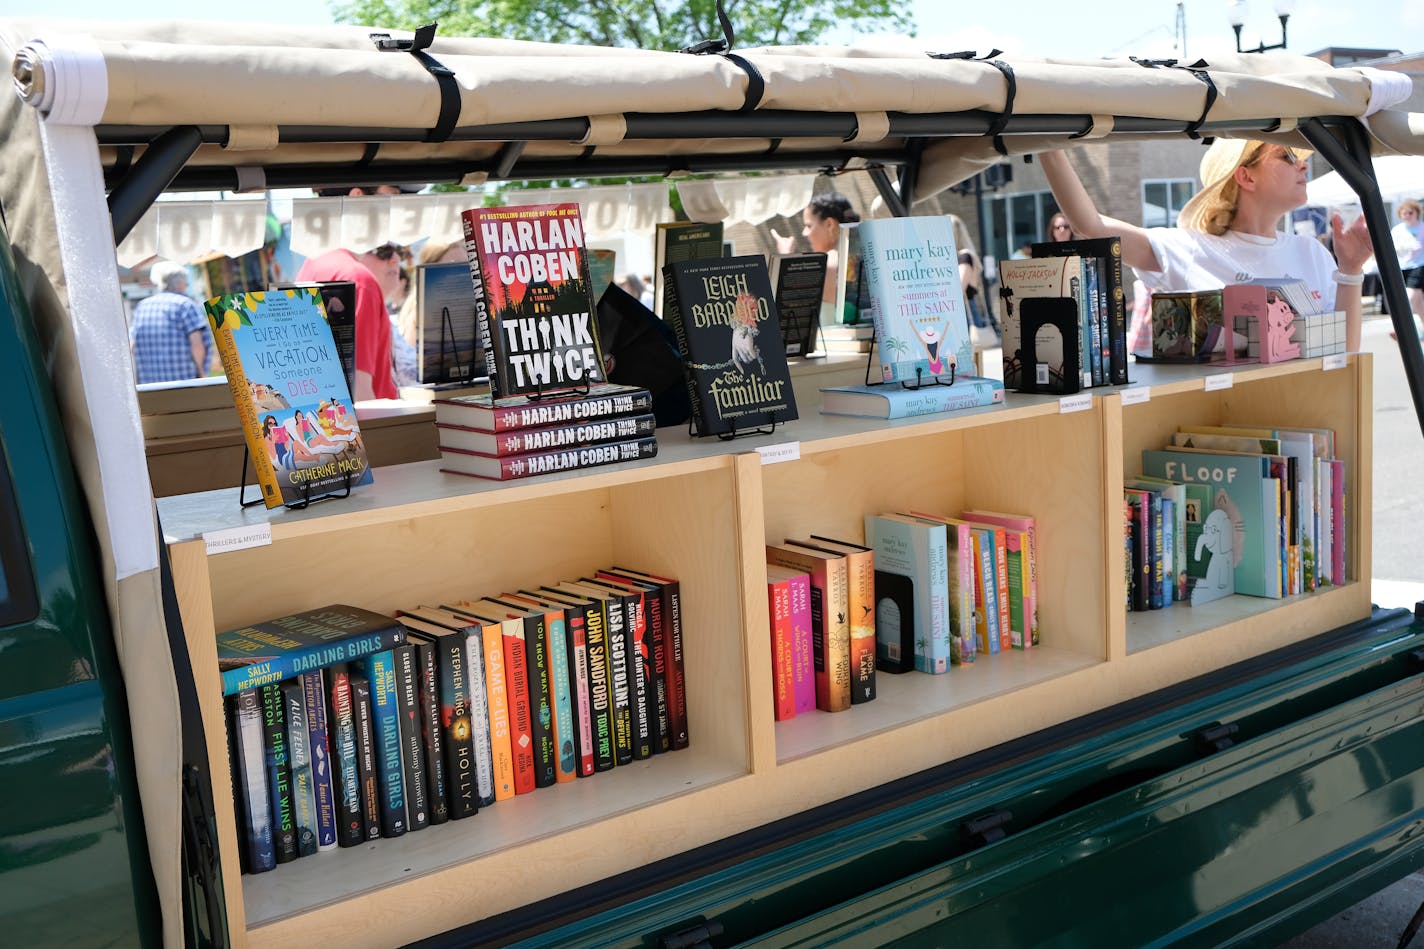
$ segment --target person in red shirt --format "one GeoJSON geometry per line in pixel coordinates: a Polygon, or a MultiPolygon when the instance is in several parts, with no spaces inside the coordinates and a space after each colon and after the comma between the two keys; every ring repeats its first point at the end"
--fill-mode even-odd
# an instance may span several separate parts
{"type": "MultiPolygon", "coordinates": [[[[398,291],[402,258],[402,247],[390,242],[361,252],[339,249],[305,260],[297,275],[298,282],[332,281],[337,280],[355,282],[356,314],[355,390],[352,394],[353,401],[399,397],[392,362],[391,326],[386,307],[387,296],[394,298],[398,291]]],[[[383,185],[378,187],[317,189],[321,196],[360,196],[370,194],[396,194],[409,189],[399,186],[383,185]]]]}

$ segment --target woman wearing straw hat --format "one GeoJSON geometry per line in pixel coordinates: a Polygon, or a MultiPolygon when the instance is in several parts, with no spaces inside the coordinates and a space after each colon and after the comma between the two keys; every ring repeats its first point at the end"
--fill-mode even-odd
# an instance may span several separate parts
{"type": "Polygon", "coordinates": [[[1144,228],[1101,216],[1063,152],[1042,153],[1040,160],[1054,194],[1075,232],[1087,237],[1121,235],[1123,261],[1133,267],[1151,291],[1205,290],[1260,277],[1288,277],[1303,280],[1311,290],[1346,314],[1346,344],[1349,351],[1359,350],[1362,270],[1372,251],[1363,216],[1346,228],[1337,214],[1331,220],[1335,258],[1315,238],[1276,230],[1280,218],[1306,202],[1307,165],[1304,151],[1255,140],[1218,139],[1207,150],[1199,166],[1203,187],[1180,212],[1177,228],[1144,228]]]}

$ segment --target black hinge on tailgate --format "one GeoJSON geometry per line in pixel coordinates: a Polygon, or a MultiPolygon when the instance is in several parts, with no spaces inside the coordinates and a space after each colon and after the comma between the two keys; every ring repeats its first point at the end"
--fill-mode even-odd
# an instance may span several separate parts
{"type": "Polygon", "coordinates": [[[1192,734],[1193,743],[1199,756],[1206,757],[1232,747],[1239,729],[1238,724],[1213,722],[1192,734]]]}
{"type": "Polygon", "coordinates": [[[711,940],[723,934],[724,928],[722,924],[713,920],[708,920],[660,937],[658,943],[659,949],[714,949],[711,940]]]}
{"type": "Polygon", "coordinates": [[[1006,826],[1014,818],[1011,811],[1001,809],[986,813],[962,822],[959,827],[960,839],[966,850],[977,849],[1005,838],[1007,834],[1006,826]]]}

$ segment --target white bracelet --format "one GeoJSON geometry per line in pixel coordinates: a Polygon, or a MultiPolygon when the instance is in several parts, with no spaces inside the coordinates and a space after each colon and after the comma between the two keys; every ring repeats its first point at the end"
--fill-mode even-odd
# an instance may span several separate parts
{"type": "Polygon", "coordinates": [[[1332,274],[1333,279],[1337,284],[1345,286],[1361,286],[1364,281],[1364,273],[1350,274],[1344,273],[1337,269],[1332,274]]]}

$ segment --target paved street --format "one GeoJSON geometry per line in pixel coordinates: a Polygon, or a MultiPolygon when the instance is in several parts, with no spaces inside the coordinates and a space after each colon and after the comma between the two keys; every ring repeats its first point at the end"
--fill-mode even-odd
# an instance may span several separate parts
{"type": "MultiPolygon", "coordinates": [[[[1410,606],[1424,597],[1424,532],[1419,527],[1424,514],[1424,439],[1408,388],[1397,343],[1389,338],[1390,319],[1366,314],[1361,348],[1375,354],[1374,385],[1373,573],[1373,599],[1379,606],[1410,606]]],[[[1282,945],[1280,949],[1395,949],[1406,925],[1424,901],[1424,872],[1419,872],[1357,904],[1282,945]]],[[[1410,942],[1411,949],[1424,949],[1424,932],[1410,942]]]]}

